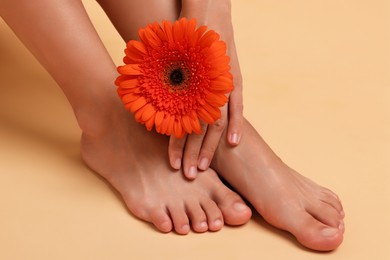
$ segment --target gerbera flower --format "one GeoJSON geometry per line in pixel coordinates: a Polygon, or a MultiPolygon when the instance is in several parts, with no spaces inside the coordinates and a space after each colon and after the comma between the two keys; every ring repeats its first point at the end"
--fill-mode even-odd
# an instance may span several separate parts
{"type": "Polygon", "coordinates": [[[229,58],[226,54],[226,44],[219,39],[219,35],[212,30],[207,31],[207,26],[196,27],[196,19],[188,20],[183,18],[173,24],[168,21],[163,21],[161,26],[157,23],[150,24],[145,28],[139,30],[140,41],[132,40],[128,42],[125,50],[124,65],[117,68],[120,75],[115,82],[118,87],[118,93],[127,109],[134,113],[136,121],[146,125],[149,132],[154,126],[157,132],[168,135],[173,134],[177,137],[182,137],[186,133],[201,133],[200,119],[210,125],[221,117],[220,107],[229,101],[227,95],[233,88],[232,76],[229,71],[229,58]]]}

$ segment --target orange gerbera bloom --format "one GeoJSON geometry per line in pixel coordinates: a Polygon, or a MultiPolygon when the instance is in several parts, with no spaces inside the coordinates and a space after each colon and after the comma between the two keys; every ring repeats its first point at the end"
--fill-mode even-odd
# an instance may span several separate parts
{"type": "Polygon", "coordinates": [[[222,116],[219,108],[229,101],[227,95],[233,88],[232,76],[229,71],[229,58],[226,54],[226,44],[222,41],[217,33],[204,26],[197,28],[195,19],[189,20],[183,18],[173,24],[168,21],[163,21],[161,25],[154,23],[139,31],[140,41],[130,40],[125,50],[124,65],[117,68],[120,75],[115,82],[118,87],[118,93],[127,109],[135,114],[136,121],[146,125],[149,131],[155,126],[157,132],[168,135],[173,134],[177,137],[182,137],[186,133],[201,133],[200,119],[209,124],[213,123],[222,116]]]}

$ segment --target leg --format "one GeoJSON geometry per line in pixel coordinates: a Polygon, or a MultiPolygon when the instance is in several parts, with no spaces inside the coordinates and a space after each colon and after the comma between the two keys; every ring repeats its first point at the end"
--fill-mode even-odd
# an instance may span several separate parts
{"type": "Polygon", "coordinates": [[[331,191],[318,185],[291,169],[278,158],[250,124],[245,120],[244,127],[244,134],[240,145],[233,149],[223,140],[218,149],[212,167],[231,184],[242,195],[247,199],[264,218],[268,222],[276,227],[290,232],[304,245],[312,249],[324,251],[335,249],[342,241],[344,229],[343,217],[344,213],[338,197],[331,191]]]}
{"type": "MultiPolygon", "coordinates": [[[[101,175],[119,191],[131,212],[139,218],[153,223],[160,231],[167,232],[174,228],[180,234],[189,233],[190,223],[195,231],[218,230],[222,227],[224,221],[231,224],[243,224],[250,218],[250,211],[236,194],[223,185],[212,170],[207,172],[194,182],[185,181],[180,173],[173,171],[166,162],[168,138],[148,133],[134,121],[132,116],[124,109],[117,95],[113,81],[117,75],[115,66],[100,40],[88,18],[81,1],[59,1],[43,0],[36,2],[20,0],[17,5],[11,0],[2,0],[0,4],[0,14],[24,43],[59,84],[73,108],[82,132],[81,149],[83,158],[87,165],[101,175]]],[[[128,29],[134,34],[136,27],[128,29]]],[[[135,15],[138,10],[132,10],[135,15]]]]}

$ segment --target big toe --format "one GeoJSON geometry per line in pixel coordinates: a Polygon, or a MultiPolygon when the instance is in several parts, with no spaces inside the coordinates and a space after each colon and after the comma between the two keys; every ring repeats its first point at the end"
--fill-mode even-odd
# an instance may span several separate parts
{"type": "Polygon", "coordinates": [[[251,209],[249,208],[239,195],[232,191],[227,188],[221,188],[216,196],[216,201],[223,215],[225,223],[229,225],[242,225],[248,222],[251,217],[252,213],[251,209]]]}
{"type": "Polygon", "coordinates": [[[343,239],[343,235],[344,229],[342,224],[338,227],[333,227],[325,224],[315,218],[308,213],[304,213],[296,220],[298,221],[294,227],[289,231],[295,236],[300,243],[309,248],[320,251],[328,251],[336,249],[341,243],[343,239]]]}

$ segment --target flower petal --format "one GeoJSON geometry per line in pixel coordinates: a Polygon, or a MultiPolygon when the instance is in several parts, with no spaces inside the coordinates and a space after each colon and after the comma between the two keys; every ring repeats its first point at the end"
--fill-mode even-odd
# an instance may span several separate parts
{"type": "Polygon", "coordinates": [[[214,121],[213,117],[203,108],[202,108],[198,110],[199,117],[205,122],[208,124],[212,124],[214,121]]]}
{"type": "Polygon", "coordinates": [[[168,42],[174,42],[173,34],[172,29],[173,31],[172,27],[172,23],[169,21],[163,21],[162,24],[168,40],[168,42]]]}
{"type": "Polygon", "coordinates": [[[135,79],[131,79],[125,80],[119,83],[119,86],[122,88],[133,88],[138,87],[138,80],[136,77],[135,79]]]}
{"type": "Polygon", "coordinates": [[[181,19],[180,21],[175,21],[174,25],[173,26],[173,38],[175,42],[183,42],[184,31],[183,28],[183,22],[181,22],[185,20],[181,19]]]}
{"type": "Polygon", "coordinates": [[[133,113],[141,108],[147,104],[146,99],[142,96],[139,97],[139,98],[132,103],[131,102],[131,106],[130,108],[133,113]]]}
{"type": "Polygon", "coordinates": [[[191,123],[191,119],[188,116],[184,115],[186,116],[182,116],[181,120],[183,128],[186,133],[191,134],[193,130],[192,127],[191,123]]]}
{"type": "Polygon", "coordinates": [[[139,63],[143,61],[143,59],[144,55],[137,51],[131,51],[131,49],[125,49],[125,54],[127,55],[123,58],[127,60],[125,62],[125,60],[123,61],[127,64],[134,63],[139,63]]]}
{"type": "Polygon", "coordinates": [[[198,117],[195,118],[190,121],[194,132],[197,134],[201,134],[202,133],[200,123],[198,117]]]}
{"type": "Polygon", "coordinates": [[[165,116],[163,111],[157,111],[156,113],[155,120],[155,124],[156,126],[160,126],[162,123],[164,119],[164,115],[165,116]]]}
{"type": "Polygon", "coordinates": [[[227,103],[228,101],[228,97],[224,94],[210,92],[206,90],[205,89],[206,96],[205,98],[208,103],[214,105],[212,106],[220,107],[227,103]]]}
{"type": "Polygon", "coordinates": [[[118,67],[118,71],[120,74],[129,75],[142,75],[142,72],[141,72],[138,64],[126,64],[128,65],[120,66],[118,67]]]}
{"type": "Polygon", "coordinates": [[[149,103],[143,107],[145,107],[145,110],[142,115],[142,120],[145,121],[149,120],[151,117],[155,116],[156,112],[156,110],[152,104],[149,103]]]}
{"type": "Polygon", "coordinates": [[[165,115],[165,117],[163,121],[162,120],[161,128],[161,132],[159,132],[163,134],[167,134],[168,127],[169,121],[169,120],[171,116],[168,114],[169,115],[165,115]]]}
{"type": "Polygon", "coordinates": [[[169,118],[167,128],[166,134],[169,135],[171,135],[174,129],[175,116],[174,115],[170,115],[169,118]]]}
{"type": "Polygon", "coordinates": [[[209,31],[207,31],[201,38],[199,42],[199,43],[202,49],[203,48],[210,47],[215,41],[219,40],[219,36],[215,31],[211,30],[209,31]]]}
{"type": "Polygon", "coordinates": [[[156,34],[159,38],[160,40],[161,38],[161,41],[165,42],[167,41],[167,37],[162,27],[156,22],[154,22],[151,26],[151,27],[156,34]]]}
{"type": "Polygon", "coordinates": [[[177,120],[174,121],[174,125],[173,132],[176,138],[182,138],[184,136],[184,132],[180,120],[175,119],[177,120]]]}
{"type": "Polygon", "coordinates": [[[138,99],[140,98],[140,96],[132,93],[128,93],[130,94],[126,94],[122,96],[122,102],[126,104],[128,103],[132,103],[138,99]]]}
{"type": "Polygon", "coordinates": [[[162,45],[162,41],[161,40],[157,35],[152,29],[146,29],[145,31],[145,35],[151,47],[154,48],[160,47],[162,45]]]}
{"type": "Polygon", "coordinates": [[[145,125],[148,131],[151,131],[153,129],[154,121],[155,120],[154,115],[148,119],[145,123],[145,125]]]}
{"type": "Polygon", "coordinates": [[[127,48],[130,49],[134,49],[132,50],[136,51],[140,53],[140,55],[147,55],[147,50],[144,44],[141,42],[133,40],[130,40],[127,44],[127,48]]]}

